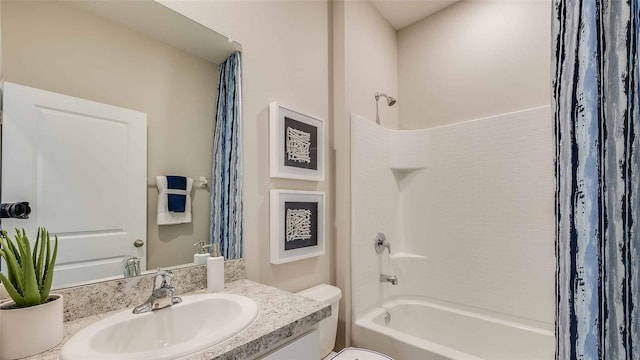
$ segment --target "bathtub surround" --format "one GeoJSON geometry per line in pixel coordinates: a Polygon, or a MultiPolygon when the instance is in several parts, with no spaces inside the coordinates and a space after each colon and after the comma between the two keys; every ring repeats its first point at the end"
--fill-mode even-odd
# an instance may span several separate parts
{"type": "MultiPolygon", "coordinates": [[[[407,131],[386,129],[365,118],[354,116],[352,122],[352,246],[351,250],[354,327],[352,334],[354,344],[382,351],[403,347],[392,338],[387,338],[388,346],[376,348],[359,322],[391,299],[417,299],[451,309],[439,314],[469,313],[469,319],[483,318],[487,325],[507,322],[512,327],[527,327],[533,329],[532,335],[541,333],[546,345],[539,348],[549,359],[553,353],[554,293],[553,200],[552,121],[549,107],[529,110],[428,129],[407,131]],[[391,254],[377,254],[374,249],[375,235],[383,231],[391,245],[391,254]],[[379,283],[380,273],[398,275],[398,286],[379,283]]],[[[471,355],[482,357],[482,348],[470,348],[471,355]]],[[[440,344],[459,351],[467,345],[440,344]]],[[[433,348],[424,351],[445,354],[433,348]]],[[[431,326],[418,331],[431,332],[431,326]]],[[[422,338],[433,343],[439,339],[422,338]]]]}
{"type": "Polygon", "coordinates": [[[554,1],[553,21],[554,49],[553,109],[555,120],[556,150],[556,254],[558,258],[556,273],[556,328],[557,342],[556,359],[636,359],[640,357],[640,317],[638,311],[640,304],[640,251],[639,222],[640,214],[640,158],[638,154],[640,139],[638,132],[640,115],[638,88],[638,51],[640,17],[637,2],[612,1],[603,6],[598,3],[554,1]]]}
{"type": "MultiPolygon", "coordinates": [[[[353,140],[351,159],[352,165],[351,201],[353,208],[351,223],[352,234],[351,249],[351,260],[352,312],[355,320],[382,300],[382,294],[391,291],[390,286],[379,283],[379,274],[384,273],[394,273],[388,266],[389,252],[377,254],[374,247],[377,232],[384,232],[394,254],[401,250],[400,213],[400,193],[393,174],[388,168],[389,137],[388,130],[363,117],[353,116],[351,134],[353,140]]],[[[400,283],[405,283],[403,278],[400,283]]]]}
{"type": "Polygon", "coordinates": [[[242,106],[241,102],[242,88],[242,65],[240,52],[236,52],[219,66],[219,73],[217,107],[215,123],[212,177],[209,244],[218,243],[223,257],[230,260],[243,257],[243,216],[243,165],[242,142],[242,106]]]}

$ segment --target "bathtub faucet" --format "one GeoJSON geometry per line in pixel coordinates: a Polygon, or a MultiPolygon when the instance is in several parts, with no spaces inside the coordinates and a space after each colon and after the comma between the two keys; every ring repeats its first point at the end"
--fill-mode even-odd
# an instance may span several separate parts
{"type": "Polygon", "coordinates": [[[392,284],[393,285],[397,285],[398,283],[398,278],[396,275],[392,275],[380,274],[379,281],[382,282],[388,282],[392,284]]]}

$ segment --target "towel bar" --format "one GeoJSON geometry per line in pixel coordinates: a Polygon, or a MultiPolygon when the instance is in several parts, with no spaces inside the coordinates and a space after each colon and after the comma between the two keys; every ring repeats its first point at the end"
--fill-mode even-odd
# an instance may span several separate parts
{"type": "MultiPolygon", "coordinates": [[[[209,188],[208,179],[208,178],[204,176],[201,176],[196,179],[194,179],[193,186],[193,188],[200,188],[207,189],[209,188]]],[[[147,182],[148,187],[157,187],[157,183],[155,177],[151,178],[149,178],[148,183],[147,182]]]]}

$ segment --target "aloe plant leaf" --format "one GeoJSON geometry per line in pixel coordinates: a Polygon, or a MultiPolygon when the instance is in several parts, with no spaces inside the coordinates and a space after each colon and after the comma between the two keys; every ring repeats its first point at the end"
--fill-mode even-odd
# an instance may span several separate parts
{"type": "Polygon", "coordinates": [[[1,233],[0,231],[0,247],[6,251],[11,251],[14,255],[15,256],[16,251],[11,240],[7,234],[6,231],[2,231],[1,233]]]}
{"type": "Polygon", "coordinates": [[[8,280],[5,276],[4,274],[0,273],[0,280],[4,285],[7,292],[13,301],[19,306],[26,306],[26,303],[24,299],[18,292],[16,288],[8,280]]]}
{"type": "MultiPolygon", "coordinates": [[[[38,228],[38,230],[35,242],[34,243],[34,247],[32,253],[31,251],[32,261],[35,266],[37,263],[37,251],[39,243],[40,233],[40,228],[38,228]]],[[[37,275],[37,270],[36,272],[36,277],[37,275]]]]}
{"type": "Polygon", "coordinates": [[[51,242],[49,237],[46,243],[46,257],[44,262],[43,281],[42,287],[41,290],[41,297],[44,292],[43,291],[45,287],[47,279],[49,276],[47,275],[49,271],[51,258],[51,242]]]}
{"type": "MultiPolygon", "coordinates": [[[[8,248],[13,254],[15,259],[18,266],[20,266],[20,270],[22,267],[22,262],[20,257],[20,253],[13,241],[12,241],[7,235],[5,240],[7,241],[8,248]]],[[[15,278],[15,276],[14,272],[9,274],[9,279],[13,281],[15,281],[14,276],[15,278]]],[[[5,234],[6,236],[6,231],[5,234]]]]}
{"type": "MultiPolygon", "coordinates": [[[[20,268],[20,270],[22,269],[22,261],[20,256],[20,252],[16,245],[7,234],[8,233],[4,232],[3,231],[5,239],[7,242],[8,247],[11,251],[13,254],[17,264],[20,268]]],[[[17,279],[13,279],[18,275],[16,274],[20,274],[20,284],[22,284],[22,273],[21,271],[19,273],[10,273],[9,275],[9,279],[15,283],[16,283],[17,279]]],[[[22,287],[20,287],[20,292],[22,289],[22,287]]]]}
{"type": "MultiPolygon", "coordinates": [[[[40,302],[44,304],[48,298],[52,283],[54,272],[55,262],[57,257],[58,245],[58,238],[55,234],[55,243],[53,253],[47,264],[45,268],[43,289],[42,287],[40,302]]],[[[47,244],[49,244],[47,249],[47,253],[49,252],[50,240],[48,233],[47,234],[47,244]]]]}
{"type": "Polygon", "coordinates": [[[26,236],[26,232],[23,227],[22,232],[21,239],[25,247],[27,256],[31,256],[32,255],[31,246],[27,234],[26,236]]]}
{"type": "Polygon", "coordinates": [[[21,292],[21,288],[20,288],[15,276],[10,276],[13,275],[15,270],[8,264],[10,263],[6,260],[7,258],[6,251],[1,249],[0,250],[0,258],[4,258],[7,263],[9,277],[6,283],[10,283],[19,294],[21,296],[22,296],[21,292]]]}
{"type": "Polygon", "coordinates": [[[21,266],[21,261],[19,251],[11,239],[8,235],[6,231],[3,230],[0,234],[0,238],[6,241],[7,249],[8,249],[12,251],[16,259],[21,266]]]}
{"type": "MultiPolygon", "coordinates": [[[[0,245],[2,245],[3,250],[0,250],[0,255],[5,259],[7,266],[7,272],[9,275],[9,281],[15,288],[21,296],[24,294],[23,291],[24,285],[22,273],[22,267],[18,264],[13,252],[8,250],[6,244],[7,239],[0,238],[0,245]]],[[[8,239],[9,243],[12,240],[8,239]]]]}
{"type": "Polygon", "coordinates": [[[36,248],[34,248],[34,256],[36,252],[37,245],[39,245],[39,249],[37,257],[36,276],[39,290],[41,290],[43,286],[44,275],[43,272],[44,262],[49,260],[44,258],[45,242],[45,238],[47,243],[49,242],[49,235],[47,231],[43,228],[39,228],[38,230],[36,242],[36,248]]]}
{"type": "Polygon", "coordinates": [[[23,228],[22,234],[18,231],[16,237],[17,242],[21,252],[21,256],[24,260],[23,269],[23,278],[24,282],[23,295],[27,306],[38,305],[41,298],[35,273],[34,265],[32,261],[30,243],[23,228]]]}

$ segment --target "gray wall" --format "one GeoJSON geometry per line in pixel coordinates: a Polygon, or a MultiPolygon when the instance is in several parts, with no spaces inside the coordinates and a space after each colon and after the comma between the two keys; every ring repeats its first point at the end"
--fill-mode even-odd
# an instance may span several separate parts
{"type": "Polygon", "coordinates": [[[333,282],[334,222],[332,181],[334,161],[329,149],[324,182],[319,182],[273,179],[269,178],[269,103],[275,101],[291,106],[299,110],[325,119],[328,142],[333,129],[333,121],[329,115],[329,56],[330,52],[329,33],[329,3],[324,1],[171,1],[166,4],[179,12],[239,42],[243,51],[243,79],[244,223],[244,255],[249,279],[291,291],[297,291],[316,284],[333,282]],[[325,235],[326,252],[323,256],[277,265],[270,264],[269,243],[269,191],[273,189],[311,190],[324,191],[326,195],[325,235]]]}
{"type": "Polygon", "coordinates": [[[551,49],[551,1],[526,1],[463,1],[398,31],[398,63],[400,127],[404,129],[420,129],[548,105],[551,99],[550,69],[551,49]]]}

